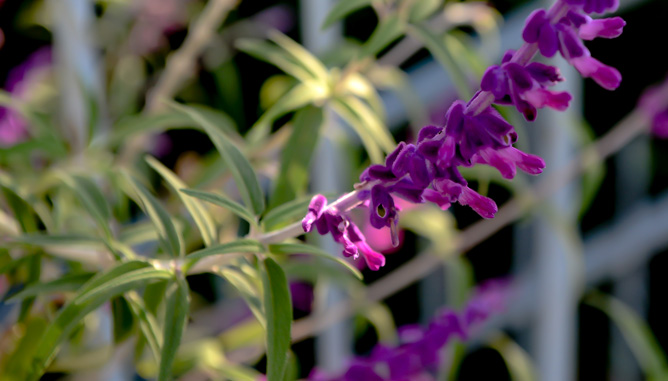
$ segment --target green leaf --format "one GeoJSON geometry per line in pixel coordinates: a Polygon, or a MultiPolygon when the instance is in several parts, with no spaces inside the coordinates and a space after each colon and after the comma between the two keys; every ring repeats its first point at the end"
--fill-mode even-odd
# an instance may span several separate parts
{"type": "Polygon", "coordinates": [[[53,246],[101,246],[101,242],[100,239],[94,237],[78,235],[52,235],[37,233],[30,233],[11,238],[11,242],[14,242],[26,244],[34,246],[44,247],[53,246]]]}
{"type": "Polygon", "coordinates": [[[24,323],[15,325],[12,329],[14,333],[21,332],[22,335],[15,345],[12,352],[3,352],[3,361],[5,368],[0,370],[3,380],[22,380],[26,379],[31,366],[30,362],[37,347],[38,341],[47,328],[48,322],[43,318],[39,316],[34,316],[24,323]]]}
{"type": "Polygon", "coordinates": [[[37,230],[37,222],[31,204],[12,189],[2,184],[0,188],[8,205],[14,214],[15,219],[18,221],[23,232],[33,232],[37,230]]]}
{"type": "MultiPolygon", "coordinates": [[[[127,300],[132,311],[139,323],[139,326],[153,355],[156,362],[160,361],[162,342],[162,338],[159,334],[162,330],[154,317],[145,304],[141,297],[134,291],[127,292],[127,300]]],[[[151,286],[160,283],[155,283],[146,287],[147,289],[151,286]]]]}
{"type": "Polygon", "coordinates": [[[287,280],[281,267],[272,258],[266,258],[263,262],[264,308],[267,319],[267,380],[282,380],[287,364],[287,357],[290,347],[292,315],[292,305],[287,280]]]}
{"type": "Polygon", "coordinates": [[[384,119],[385,113],[384,105],[380,96],[371,82],[363,75],[360,73],[354,72],[346,75],[344,82],[342,84],[347,91],[367,102],[370,107],[372,112],[380,119],[384,119]]]}
{"type": "Polygon", "coordinates": [[[171,375],[172,366],[181,341],[182,334],[186,326],[190,303],[189,298],[189,288],[184,278],[178,277],[176,282],[170,285],[167,290],[167,304],[166,309],[164,331],[159,370],[158,380],[164,381],[169,379],[171,375]]]}
{"type": "Polygon", "coordinates": [[[359,280],[363,279],[361,272],[354,266],[340,257],[332,255],[316,246],[300,243],[283,243],[279,244],[274,244],[269,246],[269,250],[273,253],[278,254],[308,254],[334,261],[344,266],[354,274],[359,280]]]}
{"type": "Polygon", "coordinates": [[[323,24],[322,28],[325,29],[329,27],[334,23],[345,17],[349,14],[357,10],[365,7],[370,6],[373,0],[340,0],[332,7],[327,16],[323,24]]]}
{"type": "Polygon", "coordinates": [[[217,241],[217,231],[212,217],[200,202],[190,197],[185,197],[179,190],[188,186],[169,169],[153,157],[147,156],[145,159],[149,165],[161,175],[182,201],[190,213],[202,236],[205,246],[209,246],[217,241]]]}
{"type": "Polygon", "coordinates": [[[453,56],[445,42],[437,36],[433,34],[431,30],[419,25],[410,25],[409,30],[414,37],[421,41],[441,65],[445,68],[458,91],[458,94],[461,99],[470,99],[472,95],[470,87],[467,81],[467,75],[459,66],[453,56]]]}
{"type": "MultiPolygon", "coordinates": [[[[133,136],[141,133],[154,132],[159,132],[171,129],[182,128],[193,128],[193,119],[179,111],[166,111],[159,114],[144,114],[129,116],[122,119],[112,129],[108,144],[115,146],[123,143],[133,136]]],[[[192,104],[188,104],[188,106],[198,111],[214,122],[217,127],[231,139],[240,138],[236,130],[236,126],[233,120],[223,112],[203,105],[192,104]]]]}
{"type": "Polygon", "coordinates": [[[585,298],[584,302],[606,313],[619,329],[626,340],[631,350],[647,378],[654,380],[665,380],[668,376],[668,366],[665,355],[647,323],[634,311],[623,303],[616,299],[598,292],[593,292],[585,298]]]}
{"type": "Polygon", "coordinates": [[[263,310],[262,302],[259,296],[259,293],[249,274],[234,267],[221,267],[216,273],[229,282],[239,293],[247,304],[251,311],[262,327],[266,329],[266,319],[263,310]]]}
{"type": "Polygon", "coordinates": [[[512,380],[515,381],[529,381],[539,379],[538,374],[529,355],[525,350],[509,337],[502,333],[498,333],[490,343],[490,346],[498,351],[505,361],[512,380]]]}
{"type": "Polygon", "coordinates": [[[86,178],[82,176],[74,175],[70,176],[63,173],[61,176],[62,180],[77,194],[78,198],[84,207],[94,219],[101,230],[105,233],[106,237],[111,237],[112,233],[109,227],[112,216],[111,209],[105,196],[91,179],[86,178]]]}
{"type": "Polygon", "coordinates": [[[116,297],[111,300],[111,306],[113,321],[113,331],[114,343],[118,344],[128,338],[133,331],[134,325],[134,317],[127,301],[122,297],[116,297]]]}
{"type": "Polygon", "coordinates": [[[294,61],[299,63],[306,70],[311,74],[312,78],[321,82],[322,83],[326,83],[328,76],[328,71],[324,64],[318,60],[315,56],[302,46],[287,36],[274,29],[269,31],[269,38],[282,48],[294,61]]]}
{"type": "Polygon", "coordinates": [[[128,173],[124,171],[125,177],[134,190],[138,199],[138,203],[153,223],[157,230],[160,237],[160,242],[165,252],[172,256],[180,256],[184,255],[181,239],[169,215],[159,202],[148,190],[145,186],[128,173]]]}
{"type": "Polygon", "coordinates": [[[330,104],[332,108],[359,136],[367,152],[372,163],[382,163],[385,158],[382,151],[373,135],[369,132],[368,128],[357,114],[350,108],[349,104],[340,98],[334,98],[330,104]]]}
{"type": "Polygon", "coordinates": [[[75,298],[59,311],[58,315],[51,323],[40,340],[32,362],[31,376],[27,379],[35,380],[39,378],[55,356],[62,341],[69,337],[73,330],[85,316],[113,297],[157,280],[171,278],[172,274],[168,271],[146,268],[146,264],[134,261],[121,264],[95,277],[82,287],[75,298]]]}
{"type": "Polygon", "coordinates": [[[245,204],[257,215],[261,214],[265,207],[263,194],[258,182],[257,177],[252,167],[248,161],[234,144],[213,125],[211,121],[203,114],[192,108],[174,103],[170,103],[172,107],[188,115],[198,124],[204,129],[211,139],[228,166],[236,182],[237,187],[242,198],[245,204]]]}
{"type": "Polygon", "coordinates": [[[275,207],[302,195],[308,185],[310,161],[316,147],[321,128],[324,122],[324,113],[322,108],[310,106],[298,111],[293,119],[293,129],[289,139],[282,151],[280,172],[276,181],[276,186],[271,198],[270,207],[275,207]]]}
{"type": "Polygon", "coordinates": [[[37,296],[43,294],[48,294],[62,292],[76,291],[92,277],[95,273],[80,273],[82,274],[67,275],[51,281],[32,284],[7,299],[9,302],[21,300],[25,298],[37,296]]]}
{"type": "Polygon", "coordinates": [[[372,34],[362,47],[361,53],[361,57],[375,56],[377,54],[395,40],[403,35],[406,25],[404,21],[399,16],[395,14],[381,20],[372,34]]]}
{"type": "MultiPolygon", "coordinates": [[[[241,239],[227,243],[215,245],[210,247],[193,252],[187,255],[185,259],[192,260],[198,260],[209,256],[233,253],[258,253],[264,251],[264,247],[259,241],[251,239],[241,239]]],[[[194,262],[188,266],[186,267],[191,267],[194,262]]]]}
{"type": "Polygon", "coordinates": [[[412,22],[419,22],[425,19],[430,16],[438,10],[438,8],[442,6],[443,2],[442,0],[421,0],[417,1],[414,1],[411,7],[410,11],[409,20],[412,22]]]}
{"type": "Polygon", "coordinates": [[[374,327],[378,336],[378,340],[382,343],[390,345],[396,345],[398,341],[397,330],[391,311],[385,304],[375,303],[362,310],[362,313],[374,327]]]}
{"type": "Polygon", "coordinates": [[[296,60],[283,49],[265,41],[254,39],[242,39],[237,40],[235,45],[240,50],[256,58],[272,64],[303,82],[311,81],[316,79],[314,76],[303,64],[296,60]]]}
{"type": "Polygon", "coordinates": [[[281,204],[268,211],[261,221],[266,230],[271,230],[274,228],[287,222],[293,222],[293,220],[302,218],[306,215],[308,206],[313,196],[309,196],[307,197],[301,198],[281,204]]]}
{"type": "Polygon", "coordinates": [[[272,125],[275,120],[289,112],[299,109],[309,104],[324,100],[329,96],[329,91],[326,87],[311,80],[296,85],[284,95],[265,112],[255,123],[250,129],[246,136],[250,144],[254,144],[261,141],[269,134],[272,125]]]}
{"type": "Polygon", "coordinates": [[[192,189],[178,189],[183,193],[187,195],[201,200],[206,201],[229,210],[235,214],[248,222],[252,225],[257,225],[257,218],[245,207],[221,194],[192,189]]]}

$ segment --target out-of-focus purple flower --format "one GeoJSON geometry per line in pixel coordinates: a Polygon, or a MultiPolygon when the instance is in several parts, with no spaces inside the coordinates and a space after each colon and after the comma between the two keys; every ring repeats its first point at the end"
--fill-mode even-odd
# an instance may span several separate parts
{"type": "Polygon", "coordinates": [[[650,122],[651,133],[658,138],[668,139],[668,78],[661,85],[648,88],[641,96],[638,103],[638,108],[645,113],[650,122]]]}
{"type": "Polygon", "coordinates": [[[441,357],[440,352],[452,339],[467,340],[480,324],[494,314],[502,312],[508,300],[509,281],[505,280],[493,280],[481,284],[464,308],[459,311],[444,309],[435,316],[425,329],[416,324],[398,328],[399,345],[394,347],[378,344],[367,357],[352,358],[346,371],[338,376],[329,376],[325,373],[314,369],[309,376],[310,380],[322,381],[391,380],[433,380],[438,368],[441,357]]]}
{"type": "MultiPolygon", "coordinates": [[[[41,83],[47,80],[51,73],[52,61],[52,53],[50,47],[43,47],[31,54],[24,62],[12,69],[9,73],[5,83],[4,89],[10,93],[13,98],[21,101],[28,102],[34,97],[34,90],[41,83]]],[[[0,146],[11,146],[23,140],[28,136],[27,127],[27,122],[14,110],[0,106],[0,146]]]]}
{"type": "Polygon", "coordinates": [[[659,138],[668,139],[668,109],[655,115],[652,121],[651,130],[653,135],[659,138]]]}
{"type": "Polygon", "coordinates": [[[306,312],[311,312],[312,304],[314,299],[313,288],[311,284],[305,282],[295,281],[291,281],[289,285],[293,307],[299,310],[306,312]]]}
{"type": "Polygon", "coordinates": [[[251,17],[253,21],[268,27],[278,30],[283,33],[286,33],[294,27],[295,17],[293,10],[285,5],[276,5],[263,10],[255,15],[251,17]]]}

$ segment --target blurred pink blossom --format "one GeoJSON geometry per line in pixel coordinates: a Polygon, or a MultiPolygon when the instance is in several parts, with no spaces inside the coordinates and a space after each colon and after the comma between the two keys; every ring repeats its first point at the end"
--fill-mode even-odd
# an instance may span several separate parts
{"type": "MultiPolygon", "coordinates": [[[[31,91],[38,86],[36,85],[46,80],[51,75],[52,59],[51,47],[43,47],[31,54],[24,62],[12,69],[9,73],[5,83],[4,89],[11,94],[12,98],[22,101],[29,101],[33,95],[31,91]]],[[[0,146],[11,146],[23,140],[28,136],[27,129],[27,122],[14,110],[0,106],[0,146]]]]}
{"type": "Polygon", "coordinates": [[[132,51],[138,54],[148,54],[156,51],[166,46],[168,42],[166,36],[180,29],[184,28],[187,22],[187,12],[186,5],[191,0],[141,0],[136,3],[136,10],[137,18],[129,38],[130,44],[132,51]]]}

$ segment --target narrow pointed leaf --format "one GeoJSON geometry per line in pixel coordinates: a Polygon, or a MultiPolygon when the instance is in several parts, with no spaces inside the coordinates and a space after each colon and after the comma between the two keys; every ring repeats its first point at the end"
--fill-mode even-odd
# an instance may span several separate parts
{"type": "Polygon", "coordinates": [[[169,215],[157,199],[150,193],[146,187],[125,171],[126,178],[133,188],[139,201],[139,204],[151,220],[156,228],[160,237],[160,242],[164,251],[172,256],[180,256],[184,255],[181,239],[169,215]]]}
{"type": "Polygon", "coordinates": [[[315,79],[313,75],[302,65],[292,57],[284,50],[277,46],[262,40],[252,39],[241,39],[236,43],[236,47],[242,51],[256,58],[274,65],[286,73],[291,75],[303,82],[315,79]]]}
{"type": "Polygon", "coordinates": [[[181,193],[183,193],[188,196],[191,196],[186,198],[194,198],[209,202],[211,203],[229,210],[235,214],[248,222],[252,225],[256,225],[257,223],[255,216],[245,207],[221,194],[192,189],[179,189],[181,193]]]}
{"type": "Polygon", "coordinates": [[[269,38],[286,51],[294,61],[299,63],[306,70],[311,74],[312,78],[322,83],[326,83],[328,76],[328,72],[324,64],[318,60],[315,56],[301,45],[296,42],[285,35],[276,30],[271,30],[269,33],[269,38]]]}
{"type": "Polygon", "coordinates": [[[324,29],[329,27],[336,22],[345,17],[349,14],[357,10],[367,6],[371,6],[372,0],[340,0],[332,7],[324,21],[322,28],[324,29]]]}
{"type": "Polygon", "coordinates": [[[82,274],[66,275],[60,278],[51,281],[32,284],[7,299],[9,302],[21,300],[25,298],[32,297],[44,294],[50,294],[54,293],[76,291],[92,277],[94,273],[80,273],[82,274]]]}
{"type": "Polygon", "coordinates": [[[139,323],[139,326],[153,355],[156,362],[160,362],[160,358],[162,343],[162,337],[159,333],[163,332],[154,316],[149,312],[142,299],[134,290],[127,293],[130,307],[139,323]]]}
{"type": "Polygon", "coordinates": [[[349,269],[359,280],[363,279],[361,272],[354,266],[340,257],[331,254],[315,246],[301,243],[282,243],[280,244],[274,244],[269,246],[269,250],[273,253],[278,254],[307,254],[312,255],[334,261],[349,269]]]}
{"type": "Polygon", "coordinates": [[[146,159],[147,163],[160,174],[171,187],[184,204],[186,208],[190,213],[201,234],[203,240],[206,246],[210,246],[217,241],[217,235],[215,225],[212,217],[209,213],[199,201],[190,197],[185,197],[179,190],[188,186],[169,169],[153,157],[147,156],[146,159]]]}
{"type": "Polygon", "coordinates": [[[308,196],[281,204],[268,211],[261,221],[265,228],[268,231],[278,226],[288,222],[293,222],[298,219],[301,220],[306,215],[310,201],[313,196],[308,196]]]}
{"type": "Polygon", "coordinates": [[[665,380],[668,376],[668,363],[662,349],[652,331],[645,321],[633,310],[618,300],[600,293],[593,293],[584,299],[586,303],[606,313],[619,329],[629,346],[645,375],[648,379],[657,380],[665,380]]]}
{"type": "Polygon", "coordinates": [[[70,176],[62,174],[63,181],[77,194],[79,200],[83,206],[91,215],[101,230],[105,233],[106,237],[111,237],[111,232],[109,226],[112,215],[110,207],[105,196],[92,180],[79,175],[70,176]]]}
{"type": "Polygon", "coordinates": [[[266,318],[264,314],[262,300],[261,302],[259,290],[256,288],[249,275],[238,269],[230,267],[222,267],[217,273],[226,280],[232,284],[242,297],[259,323],[266,329],[266,318]]]}
{"type": "Polygon", "coordinates": [[[300,110],[293,119],[293,129],[289,139],[282,151],[280,172],[276,181],[276,186],[271,198],[270,207],[282,204],[304,194],[308,185],[310,161],[316,147],[321,128],[324,122],[323,109],[311,106],[300,110]]]}
{"type": "Polygon", "coordinates": [[[261,189],[256,175],[250,163],[233,143],[215,127],[210,120],[206,118],[203,114],[192,108],[176,104],[171,102],[172,107],[190,116],[196,123],[200,125],[209,136],[231,171],[234,178],[241,197],[246,205],[257,215],[261,214],[264,209],[264,196],[261,189]]]}
{"type": "Polygon", "coordinates": [[[164,270],[159,270],[151,268],[141,268],[136,270],[126,271],[137,265],[134,261],[120,265],[92,279],[82,287],[77,297],[60,310],[57,316],[51,323],[40,340],[32,362],[31,374],[28,379],[33,380],[38,379],[56,355],[62,341],[68,337],[79,322],[89,313],[98,308],[113,297],[142,286],[148,283],[158,280],[171,278],[172,274],[164,270]]]}
{"type": "Polygon", "coordinates": [[[392,16],[382,19],[370,37],[362,47],[361,54],[362,57],[375,56],[392,42],[404,34],[405,26],[405,22],[397,15],[392,15],[392,16]]]}
{"type": "Polygon", "coordinates": [[[210,256],[215,255],[235,253],[258,253],[264,251],[264,247],[259,241],[251,239],[240,239],[229,243],[219,244],[203,249],[191,253],[186,256],[186,259],[193,260],[198,260],[210,256]]]}
{"type": "Polygon", "coordinates": [[[287,280],[281,267],[272,258],[266,258],[263,263],[264,306],[267,319],[267,380],[282,380],[287,366],[287,358],[290,347],[290,336],[292,320],[292,305],[287,280]]]}
{"type": "Polygon", "coordinates": [[[180,344],[182,335],[186,325],[189,309],[189,291],[188,286],[184,278],[178,277],[176,282],[170,285],[167,290],[167,301],[163,339],[161,351],[158,380],[165,381],[171,377],[171,372],[173,363],[180,344]]]}

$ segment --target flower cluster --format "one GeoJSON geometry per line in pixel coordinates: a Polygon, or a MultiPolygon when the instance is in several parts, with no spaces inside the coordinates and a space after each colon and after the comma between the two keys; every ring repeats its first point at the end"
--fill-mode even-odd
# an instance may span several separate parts
{"type": "Polygon", "coordinates": [[[310,232],[314,224],[318,232],[322,235],[330,233],[335,241],[343,245],[343,255],[357,259],[361,253],[369,268],[375,271],[385,265],[385,257],[381,254],[373,250],[367,243],[364,236],[359,229],[350,219],[345,213],[340,213],[336,207],[327,207],[327,199],[322,195],[315,195],[310,203],[308,213],[302,221],[302,226],[305,232],[310,232]]]}
{"type": "MultiPolygon", "coordinates": [[[[530,60],[538,52],[547,57],[552,57],[558,52],[585,77],[590,77],[605,89],[614,90],[620,85],[621,77],[618,71],[593,58],[583,42],[597,37],[614,38],[621,34],[625,22],[619,17],[593,20],[587,13],[599,13],[616,9],[617,0],[560,0],[548,11],[538,10],[529,15],[522,35],[526,43],[520,50],[506,52],[501,64],[488,67],[481,80],[480,89],[468,103],[460,100],[454,102],[446,114],[445,127],[427,126],[422,128],[415,144],[400,143],[387,157],[384,164],[371,165],[361,175],[357,194],[360,204],[370,208],[370,224],[376,228],[391,227],[393,232],[397,231],[398,214],[393,197],[400,197],[414,203],[433,202],[445,210],[454,202],[469,206],[484,218],[493,218],[498,209],[495,202],[470,188],[457,168],[483,164],[496,168],[505,179],[512,179],[516,174],[517,168],[529,174],[540,174],[546,165],[541,158],[521,151],[512,146],[518,138],[514,128],[491,105],[512,105],[529,121],[535,120],[538,109],[546,107],[561,111],[568,107],[571,97],[570,93],[551,90],[552,86],[563,80],[558,68],[530,60]]],[[[304,221],[304,231],[310,231],[310,224],[317,220],[319,234],[332,233],[336,241],[344,244],[344,255],[356,255],[364,240],[358,229],[336,211],[324,209],[310,209],[304,221]]],[[[377,269],[384,261],[377,260],[371,269],[377,269]]]]}
{"type": "Polygon", "coordinates": [[[485,283],[480,286],[473,297],[462,310],[458,312],[450,309],[444,309],[424,328],[418,325],[410,325],[399,328],[398,333],[400,345],[392,347],[380,343],[373,349],[369,357],[358,357],[351,360],[346,372],[340,376],[330,377],[316,369],[311,374],[309,379],[317,381],[330,381],[339,380],[343,381],[406,380],[433,380],[432,372],[436,371],[439,363],[441,349],[454,338],[466,341],[480,324],[487,320],[490,315],[501,312],[507,303],[508,295],[508,282],[504,280],[493,280],[485,283]]]}

